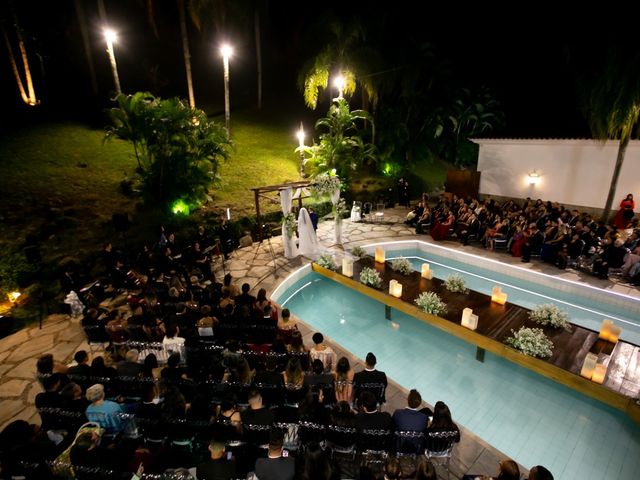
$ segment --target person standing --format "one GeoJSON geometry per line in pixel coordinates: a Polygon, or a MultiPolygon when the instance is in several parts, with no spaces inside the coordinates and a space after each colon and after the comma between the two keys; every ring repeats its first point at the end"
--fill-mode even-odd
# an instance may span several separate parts
{"type": "Polygon", "coordinates": [[[408,208],[410,207],[409,198],[410,197],[409,192],[409,183],[402,176],[398,182],[398,190],[399,202],[400,206],[404,206],[408,208]]]}
{"type": "Polygon", "coordinates": [[[631,193],[630,193],[620,202],[620,209],[617,213],[614,219],[614,224],[619,230],[626,229],[631,221],[635,215],[634,208],[635,210],[635,202],[631,193]]]}

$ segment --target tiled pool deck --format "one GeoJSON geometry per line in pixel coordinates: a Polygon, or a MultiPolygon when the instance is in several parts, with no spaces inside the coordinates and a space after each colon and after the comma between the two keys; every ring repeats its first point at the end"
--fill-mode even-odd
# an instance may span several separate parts
{"type": "MultiPolygon", "coordinates": [[[[36,395],[41,390],[34,377],[36,359],[43,353],[52,351],[57,359],[70,361],[75,351],[82,348],[88,349],[78,321],[71,320],[67,315],[51,315],[43,323],[43,331],[36,326],[26,329],[0,340],[0,430],[12,420],[20,418],[39,424],[39,417],[33,404],[36,395]]],[[[281,238],[274,238],[236,251],[225,265],[225,272],[230,272],[237,283],[249,282],[255,291],[260,288],[265,288],[271,293],[285,277],[311,260],[301,257],[290,260],[284,258],[281,238]]],[[[378,241],[430,239],[427,235],[416,236],[413,230],[402,223],[408,209],[387,209],[383,223],[355,223],[345,220],[343,224],[343,246],[333,245],[333,222],[321,222],[318,229],[318,235],[324,247],[339,250],[378,241]]],[[[451,464],[452,477],[459,478],[466,472],[493,474],[496,469],[497,461],[506,457],[470,431],[463,431],[462,440],[455,450],[451,464]]],[[[542,272],[576,281],[582,281],[597,287],[629,295],[640,297],[640,290],[611,280],[600,280],[583,273],[569,270],[561,271],[551,266],[535,262],[526,265],[504,253],[488,252],[473,246],[464,247],[453,241],[445,241],[440,244],[542,272]]],[[[385,410],[392,411],[405,406],[406,391],[391,379],[385,410]]],[[[361,368],[363,362],[334,343],[335,351],[351,359],[357,371],[361,368]]],[[[310,344],[311,329],[304,326],[305,344],[310,344]]],[[[222,265],[218,262],[215,270],[222,274],[222,265]]],[[[555,478],[574,478],[557,474],[555,478]]]]}

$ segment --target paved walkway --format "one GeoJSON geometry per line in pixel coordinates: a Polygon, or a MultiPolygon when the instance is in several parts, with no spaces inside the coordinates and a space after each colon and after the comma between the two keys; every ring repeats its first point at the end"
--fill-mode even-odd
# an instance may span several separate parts
{"type": "MultiPolygon", "coordinates": [[[[52,353],[57,360],[70,362],[75,351],[88,348],[78,319],[72,319],[67,315],[51,315],[44,321],[42,331],[35,325],[0,340],[0,430],[12,420],[23,419],[33,423],[41,422],[34,408],[34,398],[42,389],[35,380],[36,361],[43,353],[52,353]]],[[[284,258],[281,237],[276,237],[235,251],[230,260],[223,265],[218,261],[215,267],[219,278],[223,272],[231,272],[237,284],[249,282],[255,291],[261,287],[271,293],[283,279],[311,259],[300,257],[290,260],[284,258]]],[[[376,241],[419,239],[430,241],[428,235],[416,236],[413,230],[402,223],[408,210],[399,208],[386,210],[383,223],[355,223],[345,220],[343,224],[343,245],[333,245],[333,221],[321,222],[318,229],[318,236],[323,246],[337,251],[376,241]]],[[[495,472],[497,461],[505,456],[469,431],[463,430],[461,443],[455,449],[451,464],[452,477],[459,478],[466,472],[491,473],[495,472]]],[[[539,263],[523,264],[505,253],[488,252],[473,246],[462,247],[458,242],[446,241],[440,244],[484,255],[491,258],[569,279],[586,282],[595,286],[631,295],[640,296],[638,289],[610,280],[602,280],[569,270],[561,271],[551,266],[539,263]]],[[[385,409],[391,411],[404,406],[407,391],[391,380],[385,409]]],[[[334,343],[334,347],[338,354],[347,356],[358,371],[364,362],[334,343]]],[[[311,345],[311,329],[306,325],[303,331],[306,345],[311,345]]]]}

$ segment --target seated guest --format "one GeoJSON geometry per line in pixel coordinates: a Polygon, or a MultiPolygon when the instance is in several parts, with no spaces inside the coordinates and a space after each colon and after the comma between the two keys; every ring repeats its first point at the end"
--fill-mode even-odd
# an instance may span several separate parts
{"type": "Polygon", "coordinates": [[[437,475],[434,464],[424,456],[421,456],[417,463],[415,475],[414,480],[437,480],[437,475]]]}
{"type": "Polygon", "coordinates": [[[56,409],[63,408],[64,404],[64,398],[59,394],[61,383],[60,378],[56,376],[52,375],[47,377],[43,378],[42,383],[45,391],[37,394],[35,398],[35,405],[39,412],[41,419],[42,428],[44,431],[53,430],[67,430],[67,422],[57,414],[53,412],[42,411],[42,409],[56,409]]]}
{"type": "Polygon", "coordinates": [[[433,239],[437,241],[444,240],[448,233],[450,228],[454,225],[455,217],[451,211],[446,208],[442,217],[435,221],[435,225],[431,229],[430,233],[433,239]]]}
{"type": "Polygon", "coordinates": [[[249,408],[241,412],[241,420],[244,425],[272,425],[274,420],[274,415],[272,411],[264,407],[261,394],[256,389],[249,392],[248,398],[249,408]]]}
{"type": "Polygon", "coordinates": [[[460,441],[460,434],[458,426],[452,421],[451,413],[447,405],[441,401],[437,401],[434,407],[433,418],[425,432],[426,449],[434,448],[432,442],[436,442],[443,434],[449,432],[451,437],[453,437],[456,443],[460,441]],[[434,434],[432,439],[430,434],[434,434]]]}
{"type": "Polygon", "coordinates": [[[269,441],[268,458],[261,458],[256,461],[255,468],[255,473],[259,480],[293,480],[295,473],[295,459],[283,455],[283,443],[284,439],[282,430],[274,429],[271,433],[269,441]]]}
{"type": "Polygon", "coordinates": [[[292,356],[287,363],[287,365],[283,374],[284,379],[287,402],[292,404],[300,402],[305,394],[304,384],[305,374],[301,365],[300,358],[292,356]]]}
{"type": "Polygon", "coordinates": [[[232,278],[231,274],[226,274],[223,279],[223,286],[221,292],[223,293],[228,292],[230,297],[232,299],[239,295],[240,295],[240,291],[236,285],[232,283],[233,278],[232,278]]]}
{"type": "Polygon", "coordinates": [[[474,480],[478,479],[485,480],[520,480],[520,473],[518,465],[512,460],[504,460],[499,463],[499,470],[496,476],[476,475],[464,475],[462,480],[474,480]]]}
{"type": "Polygon", "coordinates": [[[529,473],[528,480],[554,480],[554,478],[550,471],[543,466],[538,465],[531,468],[529,473]]]}
{"type": "Polygon", "coordinates": [[[298,331],[298,327],[295,319],[292,319],[289,309],[284,308],[281,313],[281,317],[278,321],[277,326],[278,334],[283,340],[287,345],[291,343],[291,338],[294,331],[298,331]]]}
{"type": "Polygon", "coordinates": [[[395,411],[393,415],[393,419],[396,430],[403,431],[423,432],[427,429],[428,416],[424,413],[420,412],[419,409],[422,403],[422,399],[420,394],[417,390],[413,389],[409,392],[407,399],[407,407],[395,411]]]}
{"type": "Polygon", "coordinates": [[[529,262],[532,255],[539,255],[545,238],[536,225],[537,224],[531,224],[529,227],[529,233],[525,243],[521,246],[522,256],[522,262],[529,262]]]}
{"type": "Polygon", "coordinates": [[[302,339],[302,334],[296,329],[291,335],[291,340],[287,347],[290,357],[295,357],[299,359],[300,364],[303,371],[307,371],[309,368],[309,352],[304,345],[302,339]]]}
{"type": "Polygon", "coordinates": [[[90,308],[85,313],[81,321],[81,325],[87,336],[87,341],[94,343],[104,343],[109,342],[110,338],[105,329],[105,322],[100,317],[99,311],[95,308],[90,308]]]}
{"type": "Polygon", "coordinates": [[[346,402],[351,403],[353,394],[353,383],[354,373],[347,358],[342,356],[338,361],[336,367],[334,388],[337,402],[345,401],[346,402]]]}
{"type": "Polygon", "coordinates": [[[86,416],[89,421],[98,423],[101,427],[105,429],[106,433],[119,433],[125,429],[127,422],[122,419],[119,415],[124,413],[122,407],[117,403],[105,399],[104,388],[102,384],[95,384],[87,389],[86,396],[87,400],[91,403],[85,412],[86,416]]]}
{"type": "MultiPolygon", "coordinates": [[[[407,407],[395,411],[392,418],[395,426],[395,431],[423,433],[427,429],[428,415],[419,411],[422,401],[420,393],[413,388],[409,393],[407,399],[407,407]]],[[[417,438],[399,438],[397,446],[399,452],[411,451],[416,452],[422,450],[423,443],[423,439],[417,438]]]]}
{"type": "Polygon", "coordinates": [[[100,438],[95,432],[87,431],[77,437],[70,451],[70,462],[77,470],[75,478],[79,480],[90,479],[95,477],[90,473],[86,473],[76,467],[95,468],[100,468],[103,462],[104,453],[99,446],[100,442],[100,438]]]}
{"type": "Polygon", "coordinates": [[[354,395],[358,399],[363,391],[372,391],[377,399],[378,403],[383,403],[386,401],[385,394],[387,383],[386,373],[376,370],[377,357],[370,351],[365,358],[365,367],[363,371],[354,374],[353,381],[354,395]]]}
{"type": "Polygon", "coordinates": [[[386,412],[382,412],[378,411],[376,397],[370,392],[364,391],[360,397],[361,412],[356,415],[356,427],[360,433],[364,430],[387,430],[391,431],[393,428],[393,422],[391,416],[386,412]]]}
{"type": "Polygon", "coordinates": [[[244,283],[241,288],[242,292],[234,298],[235,305],[239,307],[242,306],[246,306],[250,309],[252,309],[257,298],[249,294],[251,288],[248,283],[244,283]]]}
{"type": "Polygon", "coordinates": [[[112,367],[106,367],[104,359],[102,356],[96,356],[91,363],[90,374],[91,377],[104,378],[115,378],[118,374],[116,369],[112,367]]]}
{"type": "Polygon", "coordinates": [[[196,477],[200,480],[225,480],[234,479],[237,477],[235,463],[225,457],[225,444],[219,441],[212,439],[208,448],[210,455],[209,461],[201,464],[196,467],[196,477]]]}
{"type": "Polygon", "coordinates": [[[310,358],[312,361],[317,359],[323,362],[325,372],[330,372],[334,369],[336,362],[336,354],[330,346],[324,343],[324,338],[322,334],[318,332],[315,332],[312,338],[314,345],[310,350],[310,358]]]}
{"type": "Polygon", "coordinates": [[[90,402],[84,397],[82,388],[79,384],[71,382],[61,389],[60,394],[63,404],[63,408],[68,411],[78,414],[76,417],[67,419],[67,423],[71,426],[70,431],[77,431],[80,426],[86,422],[85,412],[90,402]]]}
{"type": "Polygon", "coordinates": [[[307,480],[315,479],[320,480],[340,480],[341,477],[338,463],[334,463],[329,457],[328,453],[316,442],[311,442],[305,447],[304,463],[301,478],[307,480]]]}
{"type": "Polygon", "coordinates": [[[37,376],[39,381],[42,382],[42,379],[48,376],[53,375],[57,376],[60,380],[63,386],[70,382],[66,374],[68,370],[68,366],[61,362],[54,360],[53,354],[48,353],[42,355],[38,360],[36,365],[37,371],[37,376]]]}
{"type": "Polygon", "coordinates": [[[89,364],[89,357],[86,351],[80,350],[74,354],[74,360],[76,365],[69,367],[67,374],[73,380],[81,385],[84,390],[91,384],[89,378],[91,375],[91,368],[89,364]]]}
{"type": "Polygon", "coordinates": [[[136,377],[140,376],[142,372],[142,365],[138,361],[139,355],[139,351],[135,349],[131,349],[126,352],[125,356],[125,360],[121,360],[116,364],[116,368],[119,376],[136,377]]]}
{"type": "Polygon", "coordinates": [[[186,379],[186,374],[183,368],[180,367],[181,358],[179,353],[172,353],[167,360],[167,366],[161,370],[160,375],[161,378],[166,381],[175,383],[180,381],[182,379],[186,379]]]}
{"type": "Polygon", "coordinates": [[[304,375],[304,384],[308,387],[319,387],[323,389],[332,387],[334,382],[334,377],[332,373],[327,373],[321,360],[315,359],[317,360],[313,360],[311,372],[304,375]]]}
{"type": "Polygon", "coordinates": [[[179,354],[182,361],[186,361],[185,342],[185,338],[179,336],[180,330],[176,324],[171,323],[167,326],[165,335],[162,341],[163,346],[167,357],[175,353],[179,354]]]}

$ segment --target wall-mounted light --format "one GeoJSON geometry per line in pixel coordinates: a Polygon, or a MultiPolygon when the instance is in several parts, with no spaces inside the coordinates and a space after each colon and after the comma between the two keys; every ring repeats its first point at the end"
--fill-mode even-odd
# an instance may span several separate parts
{"type": "Polygon", "coordinates": [[[540,181],[540,175],[535,169],[528,173],[527,179],[530,185],[533,186],[537,185],[540,181]]]}

